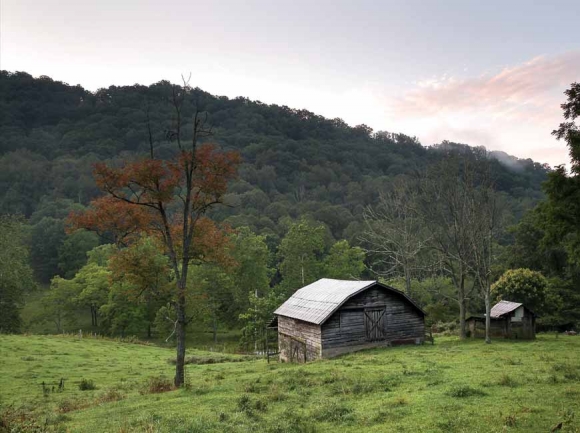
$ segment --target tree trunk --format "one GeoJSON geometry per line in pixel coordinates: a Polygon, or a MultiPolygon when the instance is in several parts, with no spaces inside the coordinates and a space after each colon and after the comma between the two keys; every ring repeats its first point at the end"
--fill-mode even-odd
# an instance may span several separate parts
{"type": "Polygon", "coordinates": [[[458,295],[458,300],[460,312],[460,339],[465,340],[467,335],[466,330],[466,311],[467,309],[465,295],[465,279],[463,275],[460,281],[460,285],[458,295]]]}
{"type": "Polygon", "coordinates": [[[178,298],[175,306],[177,319],[176,326],[176,338],[177,342],[176,357],[176,369],[174,381],[175,387],[180,387],[184,385],[185,381],[184,367],[185,365],[185,357],[186,313],[185,308],[186,304],[185,293],[185,283],[181,278],[178,283],[178,298]]]}
{"type": "Polygon", "coordinates": [[[486,313],[485,324],[485,342],[488,344],[492,343],[491,342],[491,337],[490,333],[491,327],[491,319],[490,314],[491,310],[490,289],[489,285],[485,290],[485,309],[486,313]]]}
{"type": "Polygon", "coordinates": [[[151,339],[152,334],[151,333],[151,323],[149,323],[147,329],[147,338],[150,339],[151,339]]]}

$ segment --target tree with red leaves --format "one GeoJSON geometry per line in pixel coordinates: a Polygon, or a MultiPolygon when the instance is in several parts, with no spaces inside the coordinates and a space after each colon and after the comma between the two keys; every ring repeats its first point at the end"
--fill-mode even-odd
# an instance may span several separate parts
{"type": "Polygon", "coordinates": [[[112,234],[117,245],[122,246],[129,244],[143,234],[157,237],[161,242],[175,277],[175,286],[172,295],[176,316],[175,331],[177,342],[176,372],[174,382],[176,387],[184,386],[184,368],[186,327],[190,320],[186,314],[187,295],[186,290],[190,264],[196,261],[224,262],[228,260],[228,243],[227,230],[222,230],[205,215],[210,208],[222,202],[229,181],[235,177],[240,158],[238,153],[220,151],[213,145],[199,143],[201,139],[211,135],[211,128],[207,126],[207,116],[196,107],[192,116],[192,131],[186,141],[183,125],[185,99],[192,93],[186,81],[183,86],[173,86],[171,102],[174,113],[173,127],[166,134],[167,138],[177,144],[177,152],[173,158],[166,160],[155,158],[153,141],[149,119],[147,123],[150,140],[150,152],[147,158],[125,163],[117,167],[102,163],[95,164],[94,175],[97,186],[105,193],[104,197],[94,200],[85,212],[70,215],[69,222],[71,229],[81,228],[112,234]]]}

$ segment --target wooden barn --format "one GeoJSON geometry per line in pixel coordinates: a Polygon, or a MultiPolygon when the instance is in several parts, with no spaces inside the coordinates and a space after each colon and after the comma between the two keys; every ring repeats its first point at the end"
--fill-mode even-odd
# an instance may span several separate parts
{"type": "Polygon", "coordinates": [[[278,333],[278,346],[281,360],[291,362],[305,362],[320,358],[327,358],[362,349],[401,343],[421,344],[425,338],[424,322],[425,312],[402,292],[375,281],[353,281],[326,279],[321,279],[300,289],[275,311],[278,333]]]}
{"type": "MultiPolygon", "coordinates": [[[[536,315],[521,303],[506,301],[500,301],[492,307],[490,316],[491,328],[491,337],[497,337],[519,339],[534,339],[536,335],[536,315]]],[[[467,324],[471,338],[485,338],[485,315],[474,315],[468,319],[467,324]]]]}

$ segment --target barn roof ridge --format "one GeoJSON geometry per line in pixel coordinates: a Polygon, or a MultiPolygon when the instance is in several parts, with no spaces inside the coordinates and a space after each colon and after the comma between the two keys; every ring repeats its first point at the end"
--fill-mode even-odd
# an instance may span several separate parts
{"type": "Polygon", "coordinates": [[[415,302],[404,293],[398,290],[374,280],[340,280],[336,279],[322,278],[298,290],[274,312],[275,315],[284,316],[316,324],[321,325],[348,300],[359,293],[373,286],[378,285],[383,288],[401,295],[423,314],[426,314],[415,302]]]}

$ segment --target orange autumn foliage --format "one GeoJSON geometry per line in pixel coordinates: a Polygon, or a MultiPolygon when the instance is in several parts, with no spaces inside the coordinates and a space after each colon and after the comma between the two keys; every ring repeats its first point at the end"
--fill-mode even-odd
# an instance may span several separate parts
{"type": "Polygon", "coordinates": [[[110,167],[104,163],[95,164],[94,176],[97,186],[104,191],[119,199],[137,204],[158,208],[160,203],[169,203],[178,197],[182,200],[191,200],[193,210],[201,210],[214,203],[218,202],[220,197],[227,191],[227,184],[235,176],[240,160],[239,154],[235,152],[219,152],[214,145],[204,144],[197,149],[194,158],[192,152],[183,151],[175,159],[167,161],[150,158],[126,164],[119,168],[110,167]],[[193,164],[194,169],[191,174],[192,188],[188,198],[183,189],[187,174],[187,169],[183,168],[193,164]]]}
{"type": "Polygon", "coordinates": [[[67,219],[66,230],[68,234],[82,228],[95,232],[101,235],[109,234],[113,236],[114,242],[118,245],[126,245],[140,233],[149,232],[148,228],[155,217],[149,209],[131,204],[114,198],[110,196],[105,196],[93,200],[88,208],[83,211],[72,211],[67,219]]]}
{"type": "Polygon", "coordinates": [[[127,245],[134,241],[137,235],[144,234],[157,237],[168,247],[168,235],[172,237],[173,249],[178,257],[183,255],[183,243],[187,240],[183,232],[185,218],[192,236],[190,258],[209,257],[224,249],[227,236],[211,221],[203,216],[208,208],[220,202],[227,189],[228,182],[235,177],[240,158],[237,152],[221,152],[215,146],[206,144],[198,147],[195,153],[183,151],[172,160],[146,159],[126,163],[120,167],[112,167],[104,163],[95,163],[94,172],[96,185],[108,195],[92,201],[87,210],[70,214],[68,221],[68,231],[84,228],[101,234],[110,233],[118,245],[127,245]],[[189,202],[189,213],[185,215],[178,211],[170,211],[178,204],[182,205],[189,202]]]}

